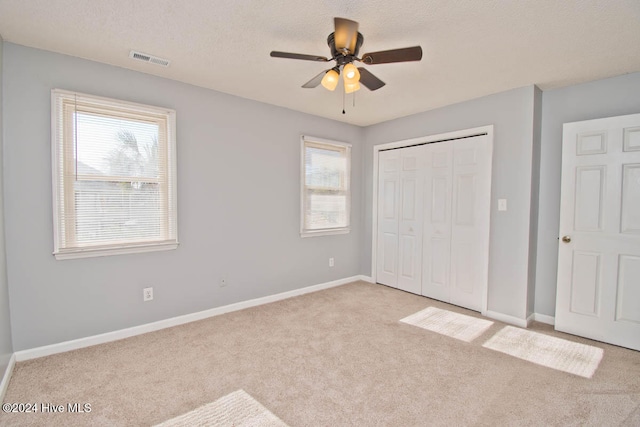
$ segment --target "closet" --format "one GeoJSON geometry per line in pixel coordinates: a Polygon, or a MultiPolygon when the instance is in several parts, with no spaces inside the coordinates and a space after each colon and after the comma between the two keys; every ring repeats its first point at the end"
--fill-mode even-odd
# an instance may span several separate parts
{"type": "Polygon", "coordinates": [[[377,258],[376,279],[379,283],[478,311],[482,310],[487,288],[491,181],[492,141],[487,134],[408,147],[380,151],[378,155],[377,258]]]}

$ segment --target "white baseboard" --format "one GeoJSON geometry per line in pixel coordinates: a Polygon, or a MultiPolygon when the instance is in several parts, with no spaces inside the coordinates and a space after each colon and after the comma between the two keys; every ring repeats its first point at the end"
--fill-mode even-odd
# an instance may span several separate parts
{"type": "Polygon", "coordinates": [[[359,275],[361,276],[357,276],[359,280],[374,284],[376,283],[371,276],[359,275]]]}
{"type": "Polygon", "coordinates": [[[526,319],[526,327],[528,328],[534,320],[535,313],[531,313],[526,319]]]}
{"type": "Polygon", "coordinates": [[[543,323],[554,326],[555,324],[555,317],[553,316],[545,315],[537,313],[534,313],[534,315],[533,320],[538,322],[543,323]]]}
{"type": "Polygon", "coordinates": [[[484,313],[484,316],[506,323],[524,328],[526,328],[528,323],[527,319],[523,319],[497,312],[493,311],[488,311],[484,313]]]}
{"type": "Polygon", "coordinates": [[[551,325],[555,325],[555,318],[552,316],[545,315],[537,313],[533,313],[525,319],[521,319],[516,317],[493,311],[487,311],[484,316],[520,327],[527,328],[531,323],[531,322],[535,321],[551,325]]]}
{"type": "Polygon", "coordinates": [[[15,354],[12,354],[7,367],[0,383],[0,403],[4,402],[4,397],[6,392],[12,375],[16,360],[15,354]]]}
{"type": "Polygon", "coordinates": [[[129,328],[54,344],[15,352],[15,360],[19,362],[105,343],[184,324],[231,312],[270,303],[342,285],[356,281],[370,281],[371,278],[363,275],[350,277],[277,294],[236,303],[158,321],[129,328]]]}

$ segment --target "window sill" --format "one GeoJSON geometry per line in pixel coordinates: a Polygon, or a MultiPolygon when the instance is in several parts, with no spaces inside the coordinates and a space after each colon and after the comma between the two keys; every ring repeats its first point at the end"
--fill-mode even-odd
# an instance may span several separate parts
{"type": "Polygon", "coordinates": [[[178,246],[178,242],[163,242],[161,243],[154,243],[105,247],[80,248],[68,249],[64,249],[53,253],[56,259],[57,260],[61,260],[81,258],[97,257],[150,252],[170,250],[175,250],[178,246]]]}
{"type": "Polygon", "coordinates": [[[309,231],[303,231],[300,233],[302,238],[333,235],[347,234],[350,233],[350,228],[339,228],[341,229],[336,229],[309,231]]]}

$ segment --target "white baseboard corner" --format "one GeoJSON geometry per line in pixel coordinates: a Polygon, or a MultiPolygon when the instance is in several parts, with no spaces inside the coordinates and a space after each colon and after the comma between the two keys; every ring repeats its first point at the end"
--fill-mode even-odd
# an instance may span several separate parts
{"type": "Polygon", "coordinates": [[[355,276],[359,279],[358,280],[364,281],[369,283],[374,284],[376,283],[372,277],[370,276],[362,275],[358,275],[360,276],[355,276]]]}
{"type": "Polygon", "coordinates": [[[537,313],[533,313],[533,320],[542,323],[550,325],[555,326],[555,317],[553,316],[546,315],[537,313]]]}
{"type": "Polygon", "coordinates": [[[537,313],[533,313],[525,319],[521,319],[516,317],[493,311],[487,311],[484,315],[487,317],[510,324],[524,328],[527,328],[534,321],[551,325],[555,325],[555,318],[552,316],[545,315],[537,313]]]}
{"type": "Polygon", "coordinates": [[[534,320],[534,313],[531,313],[526,319],[526,327],[528,328],[534,320]]]}
{"type": "Polygon", "coordinates": [[[4,402],[4,397],[6,392],[12,375],[16,360],[15,354],[12,354],[7,367],[0,383],[0,403],[4,402]]]}
{"type": "Polygon", "coordinates": [[[30,349],[14,352],[15,361],[19,362],[74,350],[127,338],[138,335],[184,324],[236,311],[282,300],[334,287],[361,280],[368,281],[369,277],[362,275],[350,277],[281,293],[240,302],[158,321],[133,327],[77,339],[30,349]]]}
{"type": "Polygon", "coordinates": [[[526,328],[528,324],[528,320],[505,314],[493,311],[488,311],[484,313],[486,317],[519,327],[526,328]]]}

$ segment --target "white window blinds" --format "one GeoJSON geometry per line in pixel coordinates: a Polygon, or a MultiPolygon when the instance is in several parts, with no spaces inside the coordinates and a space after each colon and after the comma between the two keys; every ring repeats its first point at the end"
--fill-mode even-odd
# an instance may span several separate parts
{"type": "Polygon", "coordinates": [[[175,111],[58,90],[52,90],[52,142],[54,213],[54,253],[57,259],[176,248],[177,243],[177,221],[175,149],[175,111]]]}
{"type": "Polygon", "coordinates": [[[302,158],[301,233],[303,237],[332,234],[348,233],[350,224],[350,157],[351,145],[344,143],[303,136],[302,141],[302,158]]]}

